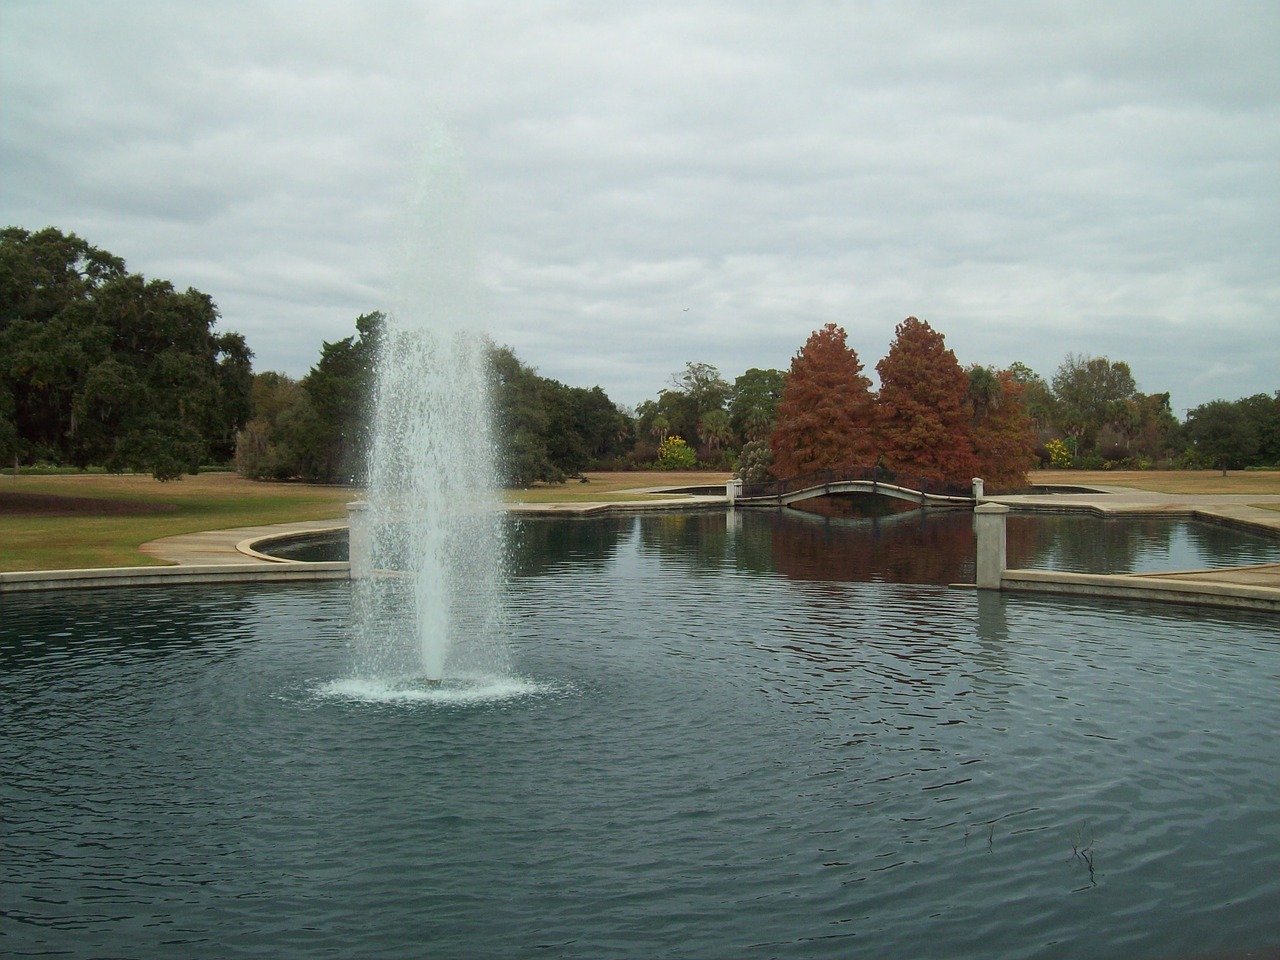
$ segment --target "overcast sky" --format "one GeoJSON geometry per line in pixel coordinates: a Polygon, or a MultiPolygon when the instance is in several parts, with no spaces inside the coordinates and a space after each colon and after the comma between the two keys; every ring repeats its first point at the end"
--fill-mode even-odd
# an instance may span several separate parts
{"type": "Polygon", "coordinates": [[[462,162],[473,230],[450,224],[447,235],[472,246],[485,301],[478,324],[544,375],[575,386],[597,386],[628,407],[656,395],[689,360],[715,364],[729,381],[750,367],[785,369],[811,332],[828,321],[843,325],[870,374],[908,314],[930,321],[965,365],[1024,362],[1049,379],[1068,352],[1128,361],[1143,392],[1171,392],[1174,409],[1280,389],[1280,3],[1260,2],[729,2],[201,2],[3,0],[0,4],[0,223],[34,230],[51,224],[125,259],[131,271],[204,290],[256,353],[255,367],[303,375],[318,358],[321,342],[353,334],[356,315],[376,309],[404,309],[395,263],[417,233],[432,233],[432,178],[446,152],[462,162]]]}

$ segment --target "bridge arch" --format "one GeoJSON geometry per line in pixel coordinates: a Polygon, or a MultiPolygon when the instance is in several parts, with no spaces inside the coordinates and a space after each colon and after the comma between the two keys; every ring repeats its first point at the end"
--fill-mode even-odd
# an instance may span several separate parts
{"type": "Polygon", "coordinates": [[[737,505],[786,505],[817,497],[842,494],[866,494],[890,497],[926,506],[972,507],[976,502],[973,484],[939,483],[916,477],[905,477],[877,466],[847,466],[812,472],[796,477],[764,483],[742,484],[731,499],[737,505]]]}

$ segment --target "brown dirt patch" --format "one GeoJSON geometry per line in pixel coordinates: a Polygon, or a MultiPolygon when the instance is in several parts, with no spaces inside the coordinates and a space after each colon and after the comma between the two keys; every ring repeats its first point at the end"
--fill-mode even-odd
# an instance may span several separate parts
{"type": "Polygon", "coordinates": [[[0,516],[120,516],[176,512],[177,506],[173,504],[29,493],[0,493],[0,516]]]}

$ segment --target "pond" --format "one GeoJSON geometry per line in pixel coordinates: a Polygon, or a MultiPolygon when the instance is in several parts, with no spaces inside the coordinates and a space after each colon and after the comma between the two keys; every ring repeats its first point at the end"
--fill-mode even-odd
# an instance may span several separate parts
{"type": "MultiPolygon", "coordinates": [[[[444,691],[366,699],[350,690],[349,586],[337,583],[5,596],[0,638],[2,951],[9,955],[361,957],[1163,957],[1274,944],[1280,905],[1280,632],[1270,616],[1108,602],[985,596],[944,586],[972,572],[965,522],[915,518],[863,525],[772,513],[693,513],[520,521],[507,614],[515,676],[496,679],[479,699],[444,691]]],[[[1114,561],[1126,565],[1157,549],[1123,547],[1114,561]]]]}

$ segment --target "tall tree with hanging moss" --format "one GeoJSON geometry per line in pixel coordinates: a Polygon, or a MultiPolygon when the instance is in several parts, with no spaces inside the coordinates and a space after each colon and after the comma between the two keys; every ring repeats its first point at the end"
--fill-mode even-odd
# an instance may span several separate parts
{"type": "Polygon", "coordinates": [[[970,379],[941,335],[926,322],[911,316],[898,325],[887,355],[877,365],[881,383],[878,398],[880,438],[886,466],[895,471],[934,483],[967,484],[978,468],[969,403],[970,379]]]}
{"type": "Polygon", "coordinates": [[[876,415],[871,383],[855,350],[848,345],[846,331],[831,322],[812,334],[793,359],[776,409],[776,422],[769,442],[775,459],[773,473],[781,478],[852,463],[871,464],[876,458],[875,424],[876,415]]]}

